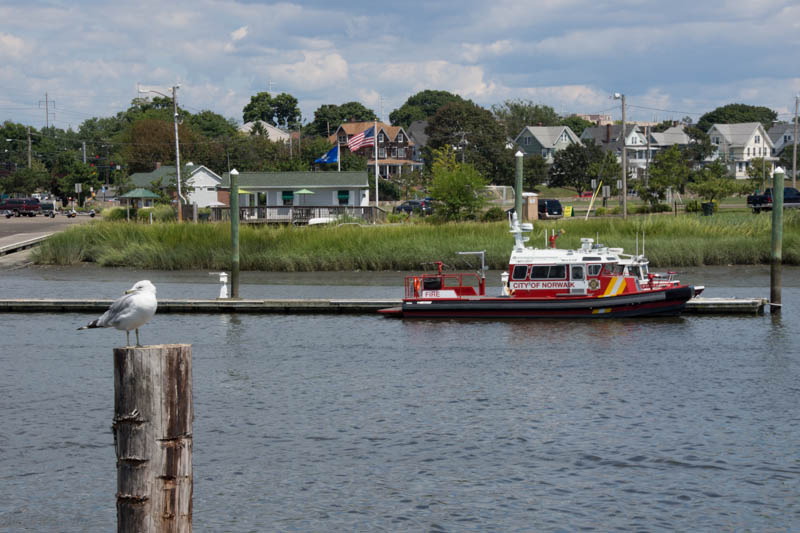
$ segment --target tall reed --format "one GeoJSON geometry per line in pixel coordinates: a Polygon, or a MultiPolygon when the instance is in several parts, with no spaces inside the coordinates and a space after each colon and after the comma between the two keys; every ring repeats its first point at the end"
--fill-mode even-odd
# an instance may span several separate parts
{"type": "MultiPolygon", "coordinates": [[[[467,262],[477,263],[455,252],[485,250],[489,268],[506,268],[513,240],[506,222],[486,223],[466,223],[359,226],[355,225],[316,227],[266,227],[242,226],[240,230],[240,262],[242,270],[288,271],[418,270],[423,264],[440,260],[457,267],[465,267],[467,262]]],[[[770,258],[771,220],[769,214],[723,213],[711,217],[659,215],[633,217],[626,221],[614,218],[570,219],[536,222],[528,246],[545,247],[545,232],[565,230],[556,243],[561,248],[579,248],[581,237],[590,237],[610,246],[624,248],[627,253],[635,253],[638,238],[639,253],[644,248],[654,267],[677,266],[768,263],[770,258]]],[[[86,261],[103,265],[165,270],[206,269],[222,270],[230,267],[230,227],[224,224],[155,223],[151,225],[100,221],[88,225],[76,226],[54,236],[34,251],[36,263],[68,265],[86,261]]],[[[800,215],[788,210],[785,217],[783,256],[785,264],[800,265],[800,215]]]]}

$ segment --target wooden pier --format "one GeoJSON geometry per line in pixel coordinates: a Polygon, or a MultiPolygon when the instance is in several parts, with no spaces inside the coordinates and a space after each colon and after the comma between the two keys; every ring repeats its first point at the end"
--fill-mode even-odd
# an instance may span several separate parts
{"type": "MultiPolygon", "coordinates": [[[[398,299],[158,299],[158,313],[199,313],[204,314],[247,313],[266,314],[271,313],[294,314],[372,314],[381,309],[400,306],[402,301],[398,299]]],[[[114,300],[107,299],[0,299],[0,313],[24,313],[28,312],[45,313],[104,313],[114,300]]],[[[765,298],[694,298],[688,302],[684,314],[731,314],[754,315],[762,314],[769,301],[765,298]]]]}

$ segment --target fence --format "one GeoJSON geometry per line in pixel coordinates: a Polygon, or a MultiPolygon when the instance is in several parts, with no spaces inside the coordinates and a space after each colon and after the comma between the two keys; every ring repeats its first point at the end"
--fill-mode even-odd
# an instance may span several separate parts
{"type": "MultiPolygon", "coordinates": [[[[386,212],[379,208],[366,206],[256,206],[258,207],[244,206],[238,208],[241,223],[282,224],[305,225],[307,224],[333,222],[339,219],[359,219],[367,223],[384,222],[386,218],[386,212]]],[[[221,222],[230,220],[230,207],[212,207],[209,220],[221,222]]]]}

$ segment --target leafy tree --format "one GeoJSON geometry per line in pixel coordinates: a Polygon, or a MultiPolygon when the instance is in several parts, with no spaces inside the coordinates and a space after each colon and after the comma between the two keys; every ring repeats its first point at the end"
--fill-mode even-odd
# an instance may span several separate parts
{"type": "Polygon", "coordinates": [[[692,167],[699,167],[709,157],[713,154],[715,149],[708,134],[703,130],[698,127],[690,127],[685,128],[686,133],[689,138],[689,143],[685,149],[686,158],[690,163],[692,167]]]}
{"type": "Polygon", "coordinates": [[[665,131],[675,125],[675,121],[671,120],[665,120],[650,128],[650,131],[656,133],[660,133],[665,131]]]}
{"type": "Polygon", "coordinates": [[[30,169],[26,167],[19,168],[6,178],[0,182],[3,192],[8,193],[17,193],[29,196],[38,189],[47,186],[49,179],[49,174],[42,163],[34,160],[30,169]]]}
{"type": "Polygon", "coordinates": [[[250,101],[243,109],[243,120],[245,123],[260,120],[275,126],[281,126],[285,128],[295,128],[300,121],[300,112],[297,99],[288,93],[282,93],[273,97],[267,92],[260,92],[251,97],[250,101]]]}
{"type": "Polygon", "coordinates": [[[404,104],[390,113],[389,117],[392,125],[408,128],[412,122],[419,120],[426,120],[435,115],[438,110],[445,105],[451,102],[464,101],[460,96],[446,91],[438,90],[423,90],[408,98],[404,104]]]}
{"type": "Polygon", "coordinates": [[[91,166],[80,161],[74,154],[64,153],[58,159],[54,167],[54,171],[58,176],[57,184],[55,194],[61,198],[62,202],[66,202],[69,197],[76,197],[76,203],[81,207],[85,200],[90,194],[90,188],[99,189],[102,183],[98,175],[91,166]],[[76,195],[75,190],[75,185],[79,183],[82,185],[82,192],[76,195]]]}
{"type": "Polygon", "coordinates": [[[555,126],[561,124],[561,118],[551,106],[536,104],[529,100],[517,100],[507,100],[502,104],[492,106],[492,112],[496,118],[504,127],[506,137],[515,138],[522,130],[525,126],[555,126]]]}
{"type": "Polygon", "coordinates": [[[377,116],[372,110],[367,108],[358,102],[350,102],[340,105],[326,104],[319,107],[314,114],[314,120],[307,125],[304,129],[305,134],[326,137],[334,133],[341,123],[348,122],[357,122],[377,120],[377,116]]]}
{"type": "MultiPolygon", "coordinates": [[[[769,185],[766,184],[772,175],[772,164],[764,158],[752,158],[749,162],[746,172],[749,178],[749,183],[745,184],[746,192],[758,189],[763,190],[769,185]]],[[[791,173],[791,166],[789,166],[789,173],[791,173]]]]}
{"type": "Polygon", "coordinates": [[[216,113],[208,110],[204,110],[199,113],[188,116],[188,123],[194,131],[210,139],[216,139],[222,137],[229,137],[235,135],[237,131],[237,126],[235,120],[231,119],[227,119],[216,113]]]}
{"type": "MultiPolygon", "coordinates": [[[[793,145],[786,145],[779,155],[779,160],[778,164],[784,168],[786,172],[786,176],[790,181],[793,165],[792,167],[792,162],[794,151],[793,145]]],[[[798,155],[794,168],[800,171],[800,146],[797,151],[798,155]]]]}
{"type": "Polygon", "coordinates": [[[721,199],[726,197],[737,191],[739,187],[735,180],[728,175],[728,168],[721,160],[716,160],[694,172],[692,176],[692,181],[688,183],[688,189],[692,192],[708,202],[721,199]]]}
{"type": "Polygon", "coordinates": [[[714,123],[725,124],[730,124],[752,122],[761,122],[767,130],[777,118],[777,113],[769,108],[761,106],[752,106],[744,104],[728,104],[703,115],[698,121],[697,126],[700,130],[707,132],[714,123]]]}
{"type": "Polygon", "coordinates": [[[437,214],[445,220],[458,220],[475,218],[485,204],[486,200],[482,193],[487,184],[478,171],[469,163],[457,163],[455,152],[451,146],[447,145],[433,151],[432,180],[429,192],[437,204],[437,214]]]}
{"type": "Polygon", "coordinates": [[[524,157],[523,162],[523,188],[529,191],[535,190],[537,186],[546,183],[549,168],[544,158],[538,154],[533,154],[524,157]]]}
{"type": "Polygon", "coordinates": [[[501,125],[497,122],[491,112],[469,101],[454,101],[444,106],[429,120],[426,132],[429,136],[423,155],[427,168],[432,168],[434,150],[441,149],[448,145],[458,147],[460,161],[472,164],[479,173],[496,183],[506,183],[513,179],[513,153],[505,148],[505,139],[501,125]]]}
{"type": "MultiPolygon", "coordinates": [[[[598,186],[602,183],[613,186],[616,180],[621,174],[622,167],[614,154],[610,151],[603,151],[601,157],[590,163],[587,172],[589,176],[589,187],[591,190],[591,179],[596,179],[598,186]]],[[[590,153],[596,155],[595,150],[590,153]]]]}
{"type": "Polygon", "coordinates": [[[595,123],[584,119],[575,115],[572,115],[561,120],[561,125],[567,126],[579,137],[587,127],[591,127],[595,125],[595,123]]]}
{"type": "Polygon", "coordinates": [[[676,144],[665,150],[656,153],[653,163],[650,167],[647,183],[639,182],[636,187],[637,192],[641,198],[653,206],[665,200],[668,189],[680,190],[688,180],[690,172],[690,167],[684,155],[676,144]]]}
{"type": "Polygon", "coordinates": [[[589,143],[585,145],[572,144],[554,154],[554,161],[549,170],[550,185],[557,187],[570,187],[575,189],[578,194],[591,188],[591,180],[597,177],[598,172],[602,173],[607,172],[606,166],[592,166],[592,164],[606,161],[606,156],[602,148],[593,143],[589,143]]]}

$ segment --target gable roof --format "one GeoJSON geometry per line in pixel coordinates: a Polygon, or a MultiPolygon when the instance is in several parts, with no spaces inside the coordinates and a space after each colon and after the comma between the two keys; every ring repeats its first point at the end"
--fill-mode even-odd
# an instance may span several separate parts
{"type": "Polygon", "coordinates": [[[518,145],[517,140],[528,131],[537,141],[542,146],[546,148],[553,148],[559,140],[565,129],[569,137],[572,142],[579,142],[577,135],[567,126],[526,126],[514,140],[518,145]]]}
{"type": "Polygon", "coordinates": [[[684,127],[680,126],[673,126],[662,132],[651,132],[650,135],[653,140],[654,144],[662,146],[683,145],[689,145],[689,137],[685,132],[684,127]]]}
{"type": "MultiPolygon", "coordinates": [[[[343,131],[347,134],[348,138],[354,135],[364,131],[376,124],[376,121],[366,121],[362,122],[356,122],[342,123],[328,139],[332,143],[337,142],[339,132],[343,131]]],[[[409,146],[413,144],[411,138],[401,126],[393,126],[377,121],[377,133],[383,132],[393,142],[397,137],[398,133],[402,132],[407,139],[409,146]]]]}
{"type": "MultiPolygon", "coordinates": [[[[580,137],[581,141],[592,140],[598,145],[607,150],[621,150],[622,146],[622,140],[620,137],[622,130],[621,124],[609,124],[602,126],[595,126],[585,128],[580,137]]],[[[634,130],[638,130],[638,126],[635,124],[626,123],[626,136],[629,136],[634,130]]]]}
{"type": "MultiPolygon", "coordinates": [[[[163,165],[151,172],[141,172],[130,175],[129,179],[134,186],[143,188],[150,187],[152,182],[161,179],[164,185],[174,183],[176,179],[176,167],[173,165],[163,165]]],[[[221,180],[220,176],[203,165],[195,165],[188,163],[182,166],[182,183],[190,178],[199,171],[203,170],[217,181],[221,180]]]]}
{"type": "Polygon", "coordinates": [[[260,124],[263,129],[267,132],[268,139],[272,141],[288,141],[290,138],[290,134],[285,131],[262,120],[257,120],[255,121],[247,122],[238,128],[238,131],[245,133],[250,134],[256,124],[260,124]]]}
{"type": "Polygon", "coordinates": [[[156,199],[161,197],[157,194],[156,194],[149,190],[141,188],[137,188],[133,190],[120,196],[120,198],[152,198],[156,199]]]}
{"type": "MultiPolygon", "coordinates": [[[[270,188],[305,188],[336,187],[364,188],[369,186],[367,171],[324,172],[320,171],[302,171],[298,172],[239,172],[238,185],[243,188],[253,187],[270,188]]],[[[223,176],[219,188],[230,189],[230,175],[226,172],[223,176]]]]}
{"type": "Polygon", "coordinates": [[[772,141],[764,130],[763,125],[759,122],[751,122],[749,123],[725,124],[713,124],[709,130],[709,134],[715,130],[723,136],[728,144],[734,147],[739,146],[745,146],[752,137],[760,130],[766,143],[772,146],[772,141]]]}

